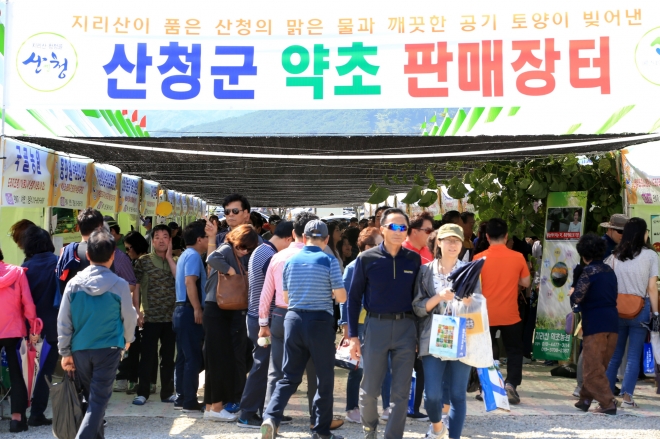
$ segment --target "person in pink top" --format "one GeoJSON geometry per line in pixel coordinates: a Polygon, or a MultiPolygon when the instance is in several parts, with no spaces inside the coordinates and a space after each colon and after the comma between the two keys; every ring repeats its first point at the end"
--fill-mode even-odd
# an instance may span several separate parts
{"type": "Polygon", "coordinates": [[[408,237],[402,246],[419,254],[423,264],[431,262],[434,258],[427,246],[427,241],[429,236],[433,231],[433,217],[431,213],[427,212],[422,212],[412,217],[410,221],[410,227],[408,230],[408,237]]]}
{"type": "MultiPolygon", "coordinates": [[[[20,432],[28,430],[26,411],[28,404],[27,388],[24,382],[16,350],[23,337],[27,336],[26,319],[29,323],[31,328],[37,328],[37,319],[36,310],[29,287],[25,269],[21,267],[4,263],[2,251],[0,249],[0,303],[2,303],[2,311],[0,315],[0,348],[4,347],[8,363],[11,385],[11,405],[12,419],[10,423],[10,432],[20,432]]],[[[30,338],[30,343],[37,343],[39,336],[33,334],[30,338]]]]}
{"type": "MultiPolygon", "coordinates": [[[[300,212],[294,219],[294,241],[285,249],[274,255],[267,270],[259,304],[259,321],[260,329],[258,337],[271,337],[271,356],[265,405],[267,406],[277,383],[284,375],[282,370],[284,351],[284,319],[287,312],[288,306],[283,297],[283,270],[287,261],[304,247],[303,240],[304,228],[309,221],[319,218],[310,212],[300,212]],[[270,311],[273,296],[275,296],[275,308],[270,316],[270,311]]],[[[306,370],[308,380],[308,399],[311,425],[316,424],[312,410],[312,403],[316,390],[316,375],[313,365],[310,360],[306,370]]],[[[330,429],[335,429],[343,425],[344,421],[334,419],[330,429]]],[[[293,420],[285,415],[281,424],[289,423],[293,420]]]]}

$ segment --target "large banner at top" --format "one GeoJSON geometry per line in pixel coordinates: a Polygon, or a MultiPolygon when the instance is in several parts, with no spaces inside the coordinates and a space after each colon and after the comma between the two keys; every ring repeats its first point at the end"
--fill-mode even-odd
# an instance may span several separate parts
{"type": "Polygon", "coordinates": [[[590,2],[558,1],[542,5],[531,2],[460,2],[436,4],[421,0],[368,2],[341,0],[327,3],[302,1],[201,2],[151,1],[90,2],[86,0],[9,0],[7,15],[6,58],[7,107],[59,109],[116,108],[171,110],[349,109],[434,108],[488,106],[492,109],[513,106],[550,108],[561,113],[562,107],[576,103],[587,108],[609,107],[618,111],[623,107],[657,102],[660,95],[660,2],[635,0],[590,2]]]}

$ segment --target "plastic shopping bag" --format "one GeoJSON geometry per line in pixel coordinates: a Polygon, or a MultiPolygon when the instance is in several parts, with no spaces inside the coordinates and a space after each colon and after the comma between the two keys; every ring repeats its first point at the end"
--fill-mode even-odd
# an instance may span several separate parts
{"type": "Polygon", "coordinates": [[[651,332],[651,341],[652,349],[656,364],[660,365],[660,333],[658,332],[651,332]]]}
{"type": "Polygon", "coordinates": [[[482,395],[484,402],[485,408],[487,412],[498,410],[510,411],[510,408],[503,378],[499,369],[495,364],[490,367],[477,369],[482,388],[482,395]]]}
{"type": "Polygon", "coordinates": [[[465,318],[466,320],[466,355],[459,361],[474,367],[490,367],[493,363],[493,357],[492,344],[489,326],[486,298],[481,293],[475,293],[472,297],[469,305],[465,305],[464,301],[453,300],[451,304],[452,315],[465,318]]]}
{"type": "Polygon", "coordinates": [[[452,359],[460,359],[466,356],[466,319],[462,317],[434,314],[432,322],[429,349],[429,353],[437,357],[452,359]]]}
{"type": "Polygon", "coordinates": [[[643,368],[645,374],[655,374],[655,361],[654,361],[652,345],[651,343],[645,343],[643,351],[643,368]]]}
{"type": "Polygon", "coordinates": [[[339,367],[350,371],[355,370],[362,367],[360,361],[352,360],[350,353],[350,340],[346,338],[342,338],[341,342],[337,348],[335,355],[335,367],[339,367]]]}
{"type": "Polygon", "coordinates": [[[52,429],[54,436],[59,439],[75,439],[79,428],[82,422],[85,412],[83,405],[83,397],[77,388],[74,379],[66,372],[61,383],[50,385],[50,392],[52,401],[53,419],[52,429]]]}
{"type": "Polygon", "coordinates": [[[411,384],[409,392],[409,397],[407,409],[407,414],[412,416],[415,412],[414,405],[415,401],[416,383],[416,373],[413,369],[412,375],[411,384]]]}

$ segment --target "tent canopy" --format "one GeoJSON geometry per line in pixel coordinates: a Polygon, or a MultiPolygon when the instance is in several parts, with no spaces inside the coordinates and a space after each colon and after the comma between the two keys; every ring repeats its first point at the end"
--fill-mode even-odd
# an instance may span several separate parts
{"type": "MultiPolygon", "coordinates": [[[[435,179],[440,180],[465,173],[487,160],[519,160],[530,157],[569,153],[586,154],[616,150],[631,145],[654,140],[652,135],[569,135],[565,136],[492,136],[462,137],[386,136],[235,137],[122,138],[46,138],[24,137],[19,139],[63,152],[82,155],[119,167],[124,172],[159,182],[165,187],[201,197],[211,204],[220,204],[225,195],[236,192],[245,195],[253,206],[276,207],[341,205],[345,206],[359,204],[369,199],[368,187],[373,183],[382,184],[384,175],[412,178],[416,174],[423,174],[429,165],[433,167],[435,179]],[[447,165],[459,161],[461,167],[447,165]]],[[[406,192],[410,185],[393,185],[389,188],[394,192],[406,192]]]]}

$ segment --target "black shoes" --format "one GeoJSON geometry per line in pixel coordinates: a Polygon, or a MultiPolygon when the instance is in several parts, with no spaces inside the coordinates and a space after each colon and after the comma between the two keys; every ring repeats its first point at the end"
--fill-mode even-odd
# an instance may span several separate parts
{"type": "Polygon", "coordinates": [[[51,426],[52,424],[52,420],[47,418],[43,415],[39,416],[30,416],[28,420],[28,425],[34,427],[47,426],[51,426]]]}
{"type": "Polygon", "coordinates": [[[589,409],[592,401],[580,399],[582,400],[580,400],[574,404],[575,407],[585,412],[588,412],[589,409]]]}
{"type": "Polygon", "coordinates": [[[21,420],[11,420],[10,423],[10,427],[9,431],[12,433],[16,433],[23,432],[28,430],[28,425],[24,418],[21,420]]]}

